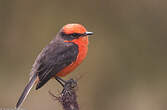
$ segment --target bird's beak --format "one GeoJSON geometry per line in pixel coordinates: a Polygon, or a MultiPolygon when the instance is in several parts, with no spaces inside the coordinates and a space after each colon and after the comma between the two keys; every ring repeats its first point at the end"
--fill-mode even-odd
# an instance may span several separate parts
{"type": "Polygon", "coordinates": [[[93,32],[85,32],[85,35],[93,35],[93,32]]]}

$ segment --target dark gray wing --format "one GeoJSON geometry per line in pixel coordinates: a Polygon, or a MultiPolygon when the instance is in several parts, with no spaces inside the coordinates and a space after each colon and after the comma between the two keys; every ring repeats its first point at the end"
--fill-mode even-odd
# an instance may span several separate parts
{"type": "Polygon", "coordinates": [[[39,55],[33,66],[33,68],[32,72],[38,75],[39,79],[39,81],[36,87],[36,89],[38,89],[44,85],[48,80],[63,69],[67,66],[74,62],[76,60],[78,53],[78,46],[76,44],[72,43],[55,43],[55,42],[50,44],[45,48],[43,50],[39,55]]]}

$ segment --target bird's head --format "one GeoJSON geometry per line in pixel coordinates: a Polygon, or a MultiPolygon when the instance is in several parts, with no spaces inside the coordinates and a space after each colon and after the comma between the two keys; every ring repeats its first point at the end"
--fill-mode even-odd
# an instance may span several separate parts
{"type": "Polygon", "coordinates": [[[68,24],[64,26],[63,27],[60,32],[60,35],[62,39],[68,42],[75,42],[88,43],[88,35],[92,35],[94,33],[92,32],[88,32],[84,26],[80,24],[68,24]]]}

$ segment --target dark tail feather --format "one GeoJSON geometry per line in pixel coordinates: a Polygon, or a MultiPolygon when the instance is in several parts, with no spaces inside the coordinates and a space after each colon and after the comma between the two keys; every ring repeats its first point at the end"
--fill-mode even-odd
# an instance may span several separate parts
{"type": "Polygon", "coordinates": [[[45,83],[46,85],[46,83],[50,78],[50,76],[47,77],[41,81],[38,82],[36,86],[36,90],[40,89],[45,83]]]}
{"type": "Polygon", "coordinates": [[[28,94],[33,86],[36,80],[37,76],[38,75],[34,74],[29,82],[26,86],[18,101],[16,105],[16,109],[18,109],[22,104],[26,98],[28,94]]]}

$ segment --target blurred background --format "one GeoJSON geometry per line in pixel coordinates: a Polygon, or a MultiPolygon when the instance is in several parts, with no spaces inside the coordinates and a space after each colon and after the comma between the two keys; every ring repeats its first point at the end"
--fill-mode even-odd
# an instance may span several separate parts
{"type": "MultiPolygon", "coordinates": [[[[62,26],[69,23],[81,23],[90,31],[94,32],[94,36],[90,37],[90,42],[88,55],[86,60],[73,73],[63,79],[75,78],[83,74],[83,77],[79,80],[78,99],[81,110],[166,110],[167,106],[167,50],[166,52],[167,44],[167,12],[167,1],[163,0],[82,0],[17,0],[0,0],[0,108],[13,108],[15,105],[22,91],[29,79],[29,73],[33,63],[41,49],[47,45],[53,38],[62,26]]],[[[37,91],[33,88],[22,107],[26,110],[61,110],[61,105],[50,96],[48,92],[49,90],[57,96],[63,88],[54,80],[50,80],[44,87],[37,91]]]]}

